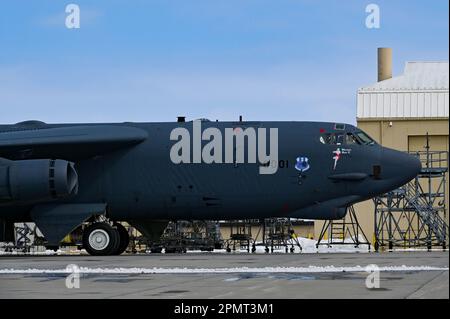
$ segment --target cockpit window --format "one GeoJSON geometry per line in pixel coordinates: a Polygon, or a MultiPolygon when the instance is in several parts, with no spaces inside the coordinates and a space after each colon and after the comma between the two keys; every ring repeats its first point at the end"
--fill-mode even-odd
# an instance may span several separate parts
{"type": "Polygon", "coordinates": [[[325,133],[320,136],[320,141],[322,144],[335,145],[372,145],[376,143],[370,136],[365,133],[360,131],[355,133],[325,133]]]}
{"type": "Polygon", "coordinates": [[[334,144],[334,134],[326,133],[328,134],[322,134],[320,138],[320,140],[322,144],[334,144]]]}
{"type": "Polygon", "coordinates": [[[343,145],[344,143],[344,134],[337,134],[335,135],[336,137],[336,144],[339,145],[343,145]]]}
{"type": "Polygon", "coordinates": [[[365,133],[361,131],[357,132],[356,131],[356,135],[361,142],[366,145],[371,145],[375,144],[375,141],[369,136],[365,133]]]}
{"type": "Polygon", "coordinates": [[[321,144],[335,145],[373,145],[377,143],[369,136],[365,133],[361,131],[358,131],[353,133],[347,132],[349,133],[327,133],[321,134],[320,139],[321,144]]]}
{"type": "Polygon", "coordinates": [[[351,133],[347,133],[346,138],[346,144],[349,145],[361,144],[356,136],[351,133]]]}
{"type": "Polygon", "coordinates": [[[325,133],[327,134],[322,134],[320,138],[320,142],[323,144],[336,145],[342,145],[344,144],[346,139],[344,134],[342,133],[325,133]]]}

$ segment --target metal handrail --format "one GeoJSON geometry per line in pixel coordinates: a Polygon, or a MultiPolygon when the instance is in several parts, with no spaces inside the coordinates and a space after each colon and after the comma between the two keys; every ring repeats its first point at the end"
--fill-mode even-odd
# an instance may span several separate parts
{"type": "Polygon", "coordinates": [[[409,184],[404,185],[405,193],[405,198],[409,205],[411,205],[415,208],[423,222],[430,227],[437,238],[441,241],[445,241],[446,227],[446,223],[441,217],[435,209],[423,198],[417,195],[416,190],[409,184]]]}
{"type": "Polygon", "coordinates": [[[411,155],[418,157],[422,164],[424,168],[436,168],[443,169],[448,168],[449,160],[449,152],[445,151],[417,151],[413,152],[407,152],[411,155]]]}

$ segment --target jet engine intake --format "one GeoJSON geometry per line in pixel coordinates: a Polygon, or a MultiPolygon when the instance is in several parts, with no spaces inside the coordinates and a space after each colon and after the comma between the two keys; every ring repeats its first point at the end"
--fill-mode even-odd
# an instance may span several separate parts
{"type": "Polygon", "coordinates": [[[50,201],[77,194],[78,190],[78,176],[73,163],[64,160],[42,159],[28,160],[8,161],[6,165],[0,166],[0,202],[35,202],[50,201]]]}

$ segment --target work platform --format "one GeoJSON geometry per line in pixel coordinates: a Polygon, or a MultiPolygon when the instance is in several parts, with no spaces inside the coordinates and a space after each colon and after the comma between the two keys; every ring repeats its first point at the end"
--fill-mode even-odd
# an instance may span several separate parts
{"type": "Polygon", "coordinates": [[[448,152],[442,151],[430,151],[428,144],[425,151],[410,153],[419,158],[422,164],[422,169],[416,178],[402,187],[374,199],[375,207],[375,250],[384,249],[425,247],[429,249],[436,247],[448,248],[448,225],[446,189],[446,175],[448,171],[448,152]]]}

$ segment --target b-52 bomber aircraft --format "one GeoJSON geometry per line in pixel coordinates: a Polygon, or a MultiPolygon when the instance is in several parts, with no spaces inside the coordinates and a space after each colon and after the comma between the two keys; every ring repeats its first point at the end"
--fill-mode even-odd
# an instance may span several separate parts
{"type": "Polygon", "coordinates": [[[190,121],[179,118],[177,122],[157,123],[71,124],[48,124],[38,121],[27,121],[11,125],[0,125],[0,241],[12,241],[15,222],[34,222],[45,237],[48,247],[57,247],[66,235],[82,225],[82,245],[91,255],[108,255],[121,254],[128,245],[128,234],[120,222],[128,222],[149,239],[154,240],[160,237],[169,220],[203,220],[258,219],[280,217],[329,220],[343,218],[349,206],[397,188],[414,178],[421,169],[420,160],[405,153],[382,147],[361,130],[349,124],[314,122],[259,122],[255,121],[213,122],[205,119],[190,121]]]}

